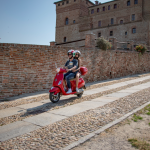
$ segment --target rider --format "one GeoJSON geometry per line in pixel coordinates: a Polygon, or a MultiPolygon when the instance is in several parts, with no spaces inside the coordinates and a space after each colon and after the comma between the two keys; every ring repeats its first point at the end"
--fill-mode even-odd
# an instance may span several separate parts
{"type": "Polygon", "coordinates": [[[81,60],[79,57],[81,56],[81,52],[79,50],[75,50],[74,53],[74,60],[75,58],[78,62],[78,67],[74,70],[72,71],[75,72],[76,72],[76,92],[79,92],[78,86],[79,80],[79,78],[81,74],[80,74],[81,60]]]}
{"type": "Polygon", "coordinates": [[[66,80],[68,88],[68,91],[66,92],[67,94],[72,93],[70,79],[75,78],[77,72],[71,72],[74,70],[78,67],[78,61],[77,60],[73,58],[73,54],[74,50],[69,50],[68,53],[69,60],[68,60],[63,68],[67,70],[67,72],[68,73],[64,74],[64,79],[66,80]]]}

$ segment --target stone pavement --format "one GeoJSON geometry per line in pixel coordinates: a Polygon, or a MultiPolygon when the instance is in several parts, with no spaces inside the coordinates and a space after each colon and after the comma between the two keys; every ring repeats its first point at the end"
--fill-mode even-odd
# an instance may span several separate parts
{"type": "MultiPolygon", "coordinates": [[[[103,106],[114,101],[118,100],[118,99],[132,94],[150,87],[150,82],[149,82],[138,85],[130,87],[123,90],[102,96],[103,97],[98,97],[94,99],[91,99],[86,101],[62,108],[41,113],[41,114],[34,116],[23,119],[25,120],[15,122],[0,127],[0,141],[5,141],[10,139],[38,129],[56,122],[78,114],[86,111],[92,109],[103,106]]],[[[35,109],[39,109],[51,101],[47,100],[43,100],[43,101],[20,105],[18,106],[0,110],[0,118],[11,116],[14,114],[18,114],[24,112],[35,109]]],[[[83,97],[97,93],[109,90],[111,90],[134,83],[150,79],[150,76],[146,76],[144,77],[143,77],[127,81],[114,84],[108,86],[104,86],[102,87],[89,90],[86,90],[83,95],[83,97]]],[[[61,97],[62,101],[66,99],[66,97],[61,97]]]]}

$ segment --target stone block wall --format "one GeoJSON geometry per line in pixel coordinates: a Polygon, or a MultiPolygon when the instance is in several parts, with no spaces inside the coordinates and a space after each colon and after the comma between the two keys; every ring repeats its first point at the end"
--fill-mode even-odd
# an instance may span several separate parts
{"type": "MultiPolygon", "coordinates": [[[[53,80],[56,73],[55,70],[56,69],[55,64],[56,63],[58,67],[62,67],[68,59],[67,52],[70,49],[77,49],[77,47],[45,46],[36,45],[32,45],[10,44],[0,43],[0,100],[13,96],[42,90],[51,88],[53,80]]],[[[111,78],[115,78],[139,73],[150,72],[150,53],[147,53],[140,57],[137,52],[115,51],[116,50],[110,51],[103,51],[98,49],[94,48],[78,48],[82,54],[82,65],[88,68],[88,74],[83,77],[86,82],[90,82],[109,79],[111,78]]]]}

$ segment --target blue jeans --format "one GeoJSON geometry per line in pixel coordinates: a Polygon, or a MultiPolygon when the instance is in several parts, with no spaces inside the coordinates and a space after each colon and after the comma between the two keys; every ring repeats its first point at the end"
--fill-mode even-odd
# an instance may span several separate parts
{"type": "Polygon", "coordinates": [[[66,72],[68,73],[64,74],[64,79],[66,80],[68,88],[71,88],[71,85],[70,80],[74,78],[75,78],[76,74],[77,73],[70,72],[66,72]]]}

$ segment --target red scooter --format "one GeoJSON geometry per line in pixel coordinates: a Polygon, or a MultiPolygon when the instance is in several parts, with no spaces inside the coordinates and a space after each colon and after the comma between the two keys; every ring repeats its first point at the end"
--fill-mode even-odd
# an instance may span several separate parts
{"type": "MultiPolygon", "coordinates": [[[[78,86],[79,90],[79,93],[76,92],[76,80],[75,78],[70,80],[71,86],[71,88],[73,92],[69,94],[67,94],[65,90],[64,91],[63,81],[64,77],[63,73],[67,72],[66,69],[61,68],[57,68],[57,73],[55,77],[53,83],[53,87],[48,91],[50,92],[49,97],[52,102],[55,103],[59,101],[61,95],[65,95],[75,94],[79,97],[81,97],[84,91],[83,89],[85,89],[85,80],[84,82],[83,78],[79,78],[79,82],[78,86]]],[[[87,74],[88,71],[86,67],[81,67],[80,70],[81,75],[83,75],[87,74]]]]}

